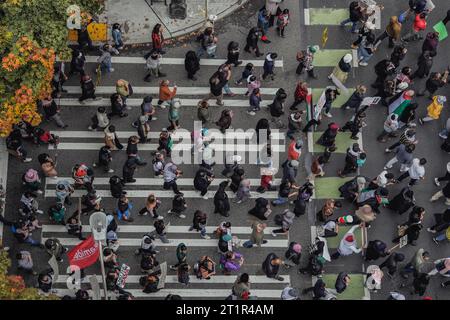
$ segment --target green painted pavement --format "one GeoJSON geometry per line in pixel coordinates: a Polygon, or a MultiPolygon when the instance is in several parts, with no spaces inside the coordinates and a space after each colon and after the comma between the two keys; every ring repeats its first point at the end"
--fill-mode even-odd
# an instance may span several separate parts
{"type": "Polygon", "coordinates": [[[310,20],[310,25],[339,25],[341,22],[349,17],[349,13],[348,9],[344,9],[322,8],[309,8],[310,20]]]}
{"type": "MultiPolygon", "coordinates": [[[[349,274],[350,278],[351,278],[350,283],[342,294],[336,294],[337,300],[361,300],[365,297],[364,282],[364,274],[349,274]]],[[[334,289],[336,280],[338,274],[323,274],[322,279],[328,288],[334,289]]]]}
{"type": "MultiPolygon", "coordinates": [[[[358,142],[358,140],[354,140],[350,138],[351,134],[350,132],[338,132],[338,133],[335,140],[336,149],[335,153],[346,153],[348,148],[354,144],[352,143],[358,142]]],[[[313,133],[313,137],[314,145],[313,149],[314,153],[320,153],[324,152],[325,148],[324,146],[317,144],[317,142],[320,137],[323,133],[324,132],[319,131],[313,133]]]]}
{"type": "MultiPolygon", "coordinates": [[[[352,226],[341,226],[340,224],[338,235],[335,237],[330,237],[326,238],[327,240],[327,244],[329,249],[336,249],[339,247],[340,242],[342,238],[346,233],[352,226]]],[[[357,242],[357,247],[361,249],[362,243],[362,233],[361,228],[358,227],[354,232],[357,242]]],[[[331,254],[336,250],[333,250],[334,251],[329,253],[331,254]]]]}
{"type": "MultiPolygon", "coordinates": [[[[353,88],[348,88],[348,94],[340,90],[340,94],[332,104],[333,109],[334,108],[340,108],[348,99],[353,93],[356,90],[353,88]]],[[[315,104],[318,100],[325,89],[326,88],[313,88],[312,90],[313,104],[315,104]]]]}
{"type": "Polygon", "coordinates": [[[320,178],[316,177],[314,181],[315,187],[315,199],[335,199],[340,198],[340,193],[338,188],[346,182],[354,178],[352,177],[341,178],[339,177],[326,177],[320,178]]]}
{"type": "Polygon", "coordinates": [[[315,53],[313,65],[316,67],[335,67],[343,56],[347,54],[352,54],[352,51],[349,49],[323,49],[325,50],[320,50],[315,53]]]}

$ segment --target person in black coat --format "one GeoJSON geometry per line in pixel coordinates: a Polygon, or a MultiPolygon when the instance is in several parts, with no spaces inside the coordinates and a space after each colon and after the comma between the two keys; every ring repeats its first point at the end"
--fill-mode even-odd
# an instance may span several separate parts
{"type": "Polygon", "coordinates": [[[262,31],[261,29],[257,27],[253,27],[249,32],[246,39],[246,45],[244,49],[245,52],[251,53],[251,50],[255,52],[256,57],[259,57],[263,55],[260,51],[258,45],[258,41],[261,34],[262,36],[262,31]]]}
{"type": "Polygon", "coordinates": [[[374,88],[379,89],[383,87],[385,81],[388,76],[393,75],[396,69],[395,65],[389,60],[387,59],[383,59],[374,66],[377,77],[375,81],[371,86],[374,88]]]}
{"type": "Polygon", "coordinates": [[[417,245],[416,242],[418,239],[420,235],[420,231],[422,230],[423,226],[420,221],[416,223],[413,223],[409,225],[405,232],[404,236],[399,236],[393,239],[392,242],[395,243],[399,243],[401,238],[406,235],[407,235],[408,244],[410,244],[414,246],[417,245]]]}
{"type": "Polygon", "coordinates": [[[346,102],[341,106],[341,109],[355,109],[355,112],[358,112],[358,110],[364,98],[367,89],[366,87],[362,85],[358,85],[356,89],[346,102]]]}
{"type": "Polygon", "coordinates": [[[133,178],[135,170],[136,170],[137,166],[138,165],[135,157],[130,157],[125,163],[123,167],[123,182],[126,183],[132,183],[136,182],[136,179],[133,178]]]}
{"type": "Polygon", "coordinates": [[[435,224],[429,228],[427,228],[428,233],[429,232],[434,233],[440,232],[446,229],[450,226],[450,209],[446,209],[443,213],[438,213],[434,214],[435,224]]]}
{"type": "Polygon", "coordinates": [[[425,292],[430,280],[430,275],[429,275],[426,273],[419,273],[418,275],[414,277],[413,284],[414,291],[411,293],[415,294],[419,294],[419,296],[423,296],[425,293],[425,292]]]}
{"type": "Polygon", "coordinates": [[[311,183],[307,181],[304,185],[301,186],[298,192],[298,195],[296,200],[294,200],[294,207],[293,211],[296,216],[297,217],[298,217],[306,213],[306,209],[307,203],[310,199],[312,196],[314,191],[314,187],[311,183]]]}
{"type": "Polygon", "coordinates": [[[72,59],[71,59],[69,75],[77,74],[78,72],[82,77],[85,73],[84,68],[86,59],[82,51],[76,50],[76,49],[72,51],[72,59]]]}
{"type": "Polygon", "coordinates": [[[227,64],[234,64],[235,67],[237,67],[242,64],[242,61],[239,60],[239,53],[240,55],[239,47],[239,43],[238,43],[234,41],[230,41],[227,48],[228,52],[227,57],[227,64]]]}
{"type": "Polygon", "coordinates": [[[389,253],[387,249],[387,245],[383,242],[380,240],[371,240],[373,241],[369,241],[366,251],[365,256],[365,260],[367,261],[376,260],[380,258],[380,257],[384,257],[388,255],[389,253]]]}
{"type": "Polygon", "coordinates": [[[195,73],[200,70],[200,60],[194,51],[191,50],[186,53],[185,60],[185,70],[187,71],[188,75],[188,79],[194,80],[194,81],[198,79],[195,77],[195,73]]]}
{"type": "Polygon", "coordinates": [[[175,195],[172,201],[172,208],[167,212],[170,213],[174,213],[178,215],[178,217],[183,218],[187,217],[181,213],[186,210],[187,206],[186,201],[183,195],[181,194],[175,194],[175,195]]]}
{"type": "Polygon", "coordinates": [[[418,78],[416,77],[423,78],[428,77],[432,68],[433,64],[433,56],[432,56],[430,51],[424,51],[419,57],[417,63],[418,68],[417,69],[413,74],[410,79],[418,78]]]}
{"type": "Polygon", "coordinates": [[[439,35],[437,32],[433,31],[434,32],[430,32],[427,34],[422,46],[422,55],[425,51],[429,51],[432,57],[436,56],[437,54],[437,48],[439,44],[439,35]]]}
{"type": "Polygon", "coordinates": [[[84,100],[91,98],[95,100],[97,100],[96,96],[95,95],[95,86],[90,76],[88,75],[83,75],[80,83],[81,85],[82,94],[79,100],[80,103],[84,103],[84,100]]]}
{"type": "Polygon", "coordinates": [[[350,282],[350,276],[345,272],[340,272],[337,277],[335,284],[335,288],[337,293],[343,293],[349,284],[350,282]]]}
{"type": "Polygon", "coordinates": [[[214,177],[211,171],[208,170],[203,167],[200,167],[200,168],[197,172],[194,178],[194,188],[199,191],[200,191],[202,197],[206,198],[206,193],[207,195],[208,188],[212,181],[214,177]]]}
{"type": "Polygon", "coordinates": [[[239,167],[236,167],[233,173],[230,178],[231,180],[230,188],[235,194],[238,190],[241,182],[244,178],[245,172],[243,168],[239,167]]]}
{"type": "Polygon", "coordinates": [[[276,93],[276,95],[273,102],[269,106],[270,113],[272,117],[272,121],[276,123],[280,128],[283,128],[284,126],[283,122],[279,119],[283,114],[284,116],[284,104],[287,98],[287,94],[283,88],[280,88],[276,93]]]}
{"type": "Polygon", "coordinates": [[[403,188],[394,198],[390,200],[387,206],[387,208],[388,208],[401,215],[408,211],[408,210],[415,205],[414,193],[408,185],[407,187],[403,188]]]}
{"type": "Polygon", "coordinates": [[[102,147],[99,149],[98,162],[94,163],[92,167],[104,167],[104,171],[108,173],[112,173],[115,171],[112,169],[110,169],[110,164],[112,160],[110,146],[106,145],[102,147]]]}
{"type": "Polygon", "coordinates": [[[269,122],[267,119],[263,118],[257,122],[255,130],[256,132],[257,145],[258,143],[258,146],[261,138],[263,139],[266,138],[266,140],[267,144],[270,140],[271,131],[269,122]],[[264,132],[265,130],[266,136],[266,137],[263,136],[264,132]]]}
{"type": "Polygon", "coordinates": [[[339,126],[335,123],[333,122],[328,124],[328,127],[318,140],[317,143],[325,147],[330,148],[331,153],[335,147],[335,140],[338,132],[339,126]]]}
{"type": "Polygon", "coordinates": [[[216,123],[217,126],[219,126],[221,132],[224,133],[226,132],[226,128],[227,130],[231,125],[233,113],[231,110],[230,110],[227,109],[223,110],[219,119],[216,123]]]}
{"type": "Polygon", "coordinates": [[[123,102],[121,95],[117,93],[115,93],[111,95],[110,100],[111,104],[111,108],[112,112],[107,116],[110,116],[117,115],[121,117],[126,117],[128,114],[125,112],[126,108],[125,104],[123,102]]]}
{"type": "Polygon", "coordinates": [[[407,49],[404,45],[396,45],[394,48],[392,53],[391,54],[391,61],[394,65],[396,69],[397,68],[399,67],[402,60],[406,57],[407,49]]]}
{"type": "Polygon", "coordinates": [[[270,214],[272,210],[270,209],[270,205],[268,200],[260,197],[255,200],[255,207],[248,211],[249,214],[252,215],[261,220],[267,220],[267,218],[270,214]]]}
{"type": "Polygon", "coordinates": [[[380,269],[384,268],[385,266],[388,270],[388,274],[392,277],[394,276],[397,271],[397,269],[399,262],[402,262],[405,258],[405,256],[401,253],[397,253],[395,252],[390,254],[388,258],[381,264],[379,266],[380,269]]]}
{"type": "Polygon", "coordinates": [[[219,188],[215,194],[214,197],[214,207],[215,205],[214,213],[218,213],[222,215],[223,216],[227,217],[229,216],[230,206],[228,195],[226,194],[225,190],[228,185],[228,181],[224,181],[219,184],[219,188]]]}
{"type": "Polygon", "coordinates": [[[270,253],[266,258],[262,264],[262,269],[265,275],[269,278],[273,278],[277,280],[281,281],[285,280],[282,277],[277,275],[279,271],[281,263],[282,264],[283,263],[281,259],[274,253],[270,253]]]}

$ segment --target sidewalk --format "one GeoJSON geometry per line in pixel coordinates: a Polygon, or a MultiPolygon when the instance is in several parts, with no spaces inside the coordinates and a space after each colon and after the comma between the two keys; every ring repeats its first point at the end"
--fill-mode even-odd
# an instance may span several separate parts
{"type": "MultiPolygon", "coordinates": [[[[151,42],[151,32],[155,24],[161,23],[165,30],[164,36],[168,39],[178,37],[192,32],[202,27],[205,20],[205,0],[187,0],[187,17],[183,20],[177,20],[169,18],[169,7],[171,0],[167,0],[168,6],[165,6],[164,1],[154,2],[153,6],[150,6],[151,0],[106,0],[106,10],[102,16],[105,17],[109,27],[114,23],[119,23],[122,25],[123,37],[124,42],[128,45],[148,43],[151,42]]],[[[208,15],[218,15],[218,20],[230,14],[245,4],[249,0],[208,0],[208,15]]],[[[111,39],[111,31],[108,27],[108,39],[111,39]]]]}

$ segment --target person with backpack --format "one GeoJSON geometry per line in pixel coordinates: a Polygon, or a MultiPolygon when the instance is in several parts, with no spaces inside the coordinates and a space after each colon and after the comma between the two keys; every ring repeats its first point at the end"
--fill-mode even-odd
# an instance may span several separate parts
{"type": "Polygon", "coordinates": [[[91,118],[92,124],[87,129],[93,131],[98,129],[103,130],[105,130],[110,124],[110,120],[105,107],[98,107],[96,114],[91,118]]]}
{"type": "Polygon", "coordinates": [[[114,72],[114,68],[112,68],[112,54],[119,55],[119,51],[109,44],[105,44],[104,46],[100,48],[101,56],[97,59],[97,63],[98,63],[103,73],[105,71],[109,73],[114,72]]]}
{"type": "Polygon", "coordinates": [[[173,145],[173,140],[167,128],[163,128],[159,136],[158,145],[157,151],[162,151],[164,150],[167,157],[171,157],[171,152],[173,145]]]}
{"type": "Polygon", "coordinates": [[[158,213],[157,215],[157,210],[160,206],[161,205],[161,201],[157,199],[155,195],[152,193],[147,197],[145,205],[139,212],[139,215],[146,216],[144,215],[150,214],[151,217],[155,219],[159,217],[158,213]]]}
{"type": "Polygon", "coordinates": [[[137,165],[142,166],[148,165],[147,164],[147,162],[141,160],[140,156],[138,154],[138,144],[140,141],[139,137],[135,136],[130,136],[128,140],[126,151],[126,153],[129,159],[131,158],[135,158],[136,160],[137,165]]]}
{"type": "Polygon", "coordinates": [[[111,194],[113,197],[118,199],[123,193],[123,188],[125,185],[124,181],[118,176],[116,174],[109,179],[110,190],[111,194]]]}
{"type": "Polygon", "coordinates": [[[123,183],[132,183],[136,182],[136,178],[135,180],[134,175],[136,169],[138,165],[136,157],[131,157],[126,160],[126,161],[123,166],[122,171],[122,179],[123,183]]]}
{"type": "Polygon", "coordinates": [[[248,300],[250,295],[251,284],[249,280],[249,276],[247,273],[243,273],[237,276],[232,288],[232,295],[236,297],[238,301],[239,300],[248,300]]]}
{"type": "Polygon", "coordinates": [[[271,234],[275,237],[279,234],[283,234],[287,235],[289,231],[289,230],[292,225],[294,221],[295,215],[293,212],[288,209],[285,209],[283,213],[280,215],[279,223],[280,221],[279,225],[281,225],[281,228],[272,230],[271,234]]]}
{"type": "Polygon", "coordinates": [[[145,254],[150,255],[155,255],[160,252],[156,250],[156,246],[153,241],[155,240],[155,237],[148,233],[144,234],[141,240],[141,244],[139,249],[135,250],[135,255],[145,254]]]}
{"type": "Polygon", "coordinates": [[[194,229],[198,232],[200,232],[200,235],[202,239],[209,240],[210,238],[211,237],[206,234],[206,232],[207,214],[204,212],[200,210],[196,210],[194,213],[193,219],[193,223],[189,230],[190,231],[194,230],[194,229]]]}
{"type": "Polygon", "coordinates": [[[210,257],[206,256],[202,256],[198,262],[194,265],[194,271],[198,279],[203,279],[210,280],[212,276],[216,274],[215,267],[216,267],[216,263],[210,257]]]}
{"type": "Polygon", "coordinates": [[[164,155],[160,153],[157,152],[154,157],[152,161],[152,165],[154,174],[155,177],[159,177],[162,178],[165,164],[164,161],[164,155]]]}
{"type": "Polygon", "coordinates": [[[280,281],[284,281],[284,278],[278,275],[280,267],[280,266],[284,264],[284,262],[274,253],[269,253],[266,258],[263,262],[262,265],[262,269],[264,273],[268,278],[272,278],[277,280],[280,281]]]}
{"type": "Polygon", "coordinates": [[[176,182],[177,178],[183,174],[184,173],[180,170],[178,168],[173,162],[169,162],[165,164],[163,171],[164,184],[163,185],[164,190],[167,190],[172,189],[175,194],[182,194],[178,189],[177,183],[176,182]]]}
{"type": "Polygon", "coordinates": [[[279,36],[283,38],[285,37],[285,29],[288,24],[289,24],[290,20],[290,14],[288,9],[285,9],[278,15],[276,25],[277,23],[277,31],[279,36]]]}
{"type": "Polygon", "coordinates": [[[98,161],[93,163],[93,168],[99,167],[103,167],[105,173],[112,173],[115,171],[114,170],[110,168],[110,164],[112,161],[111,151],[111,147],[109,145],[105,145],[100,148],[98,156],[98,161]]]}
{"type": "Polygon", "coordinates": [[[43,194],[43,191],[39,188],[41,188],[41,180],[37,171],[33,169],[29,168],[22,176],[22,183],[26,191],[35,192],[38,194],[43,194]]]}
{"type": "Polygon", "coordinates": [[[46,252],[51,256],[55,256],[56,260],[60,263],[63,262],[62,255],[69,251],[68,248],[64,247],[61,243],[57,238],[51,238],[46,240],[44,245],[45,247],[46,252]]]}
{"type": "Polygon", "coordinates": [[[307,202],[311,202],[314,191],[314,186],[311,182],[307,181],[302,185],[298,191],[298,194],[296,200],[294,200],[294,207],[293,211],[296,217],[300,217],[300,216],[305,214],[306,210],[307,202]]]}
{"type": "Polygon", "coordinates": [[[48,210],[48,212],[50,220],[56,223],[60,224],[65,225],[65,220],[64,218],[66,209],[63,205],[62,203],[56,203],[55,205],[51,206],[48,210]]]}

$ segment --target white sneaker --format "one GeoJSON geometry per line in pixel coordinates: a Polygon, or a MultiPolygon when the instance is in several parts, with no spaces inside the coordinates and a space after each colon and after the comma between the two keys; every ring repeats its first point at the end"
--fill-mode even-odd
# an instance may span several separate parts
{"type": "Polygon", "coordinates": [[[43,192],[44,191],[40,190],[35,191],[39,194],[43,194],[43,192]]]}
{"type": "Polygon", "coordinates": [[[40,214],[44,214],[44,211],[42,210],[36,210],[36,213],[40,214]]]}
{"type": "Polygon", "coordinates": [[[333,117],[332,116],[331,113],[324,113],[325,116],[329,118],[333,117]]]}
{"type": "Polygon", "coordinates": [[[431,233],[435,234],[436,232],[437,231],[430,229],[432,228],[427,228],[426,230],[431,233]]]}
{"type": "Polygon", "coordinates": [[[212,239],[209,237],[211,236],[206,235],[204,236],[202,236],[200,237],[206,240],[212,239]]]}
{"type": "Polygon", "coordinates": [[[278,235],[272,231],[271,233],[273,237],[276,237],[278,235]]]}
{"type": "Polygon", "coordinates": [[[208,200],[209,199],[207,195],[204,195],[202,198],[206,200],[208,200]]]}
{"type": "Polygon", "coordinates": [[[96,101],[99,101],[103,99],[102,97],[96,97],[96,98],[92,100],[96,101]]]}
{"type": "Polygon", "coordinates": [[[146,212],[142,214],[139,215],[144,216],[148,215],[148,211],[144,211],[146,212]]]}
{"type": "Polygon", "coordinates": [[[109,169],[108,172],[109,173],[113,173],[115,171],[113,169],[109,169]]]}
{"type": "Polygon", "coordinates": [[[186,215],[182,214],[181,213],[178,217],[182,219],[186,218],[186,215]]]}
{"type": "Polygon", "coordinates": [[[94,162],[92,165],[92,167],[96,168],[97,166],[98,165],[94,162]]]}
{"type": "Polygon", "coordinates": [[[91,125],[90,127],[89,125],[88,130],[93,131],[94,129],[94,127],[93,129],[91,125]]]}
{"type": "Polygon", "coordinates": [[[110,68],[109,72],[114,72],[116,70],[114,68],[110,68]]]}
{"type": "Polygon", "coordinates": [[[434,178],[434,181],[435,185],[439,187],[440,185],[440,181],[439,183],[438,178],[434,178]]]}
{"type": "Polygon", "coordinates": [[[133,108],[129,106],[126,107],[127,110],[131,110],[133,108]]]}
{"type": "Polygon", "coordinates": [[[386,148],[385,151],[386,153],[390,153],[392,151],[388,148],[386,148]]]}
{"type": "Polygon", "coordinates": [[[253,111],[247,111],[247,115],[248,114],[252,116],[256,115],[257,114],[253,111]]]}
{"type": "Polygon", "coordinates": [[[32,158],[27,158],[23,160],[24,163],[28,163],[32,161],[32,158]]]}
{"type": "Polygon", "coordinates": [[[360,62],[359,65],[362,66],[368,66],[368,63],[366,62],[360,62]]]}
{"type": "Polygon", "coordinates": [[[447,136],[446,136],[441,133],[438,134],[440,138],[445,139],[447,139],[447,136]]]}
{"type": "Polygon", "coordinates": [[[167,107],[165,105],[161,104],[162,105],[158,105],[161,109],[165,109],[167,107]]]}
{"type": "Polygon", "coordinates": [[[152,117],[152,120],[150,121],[154,121],[158,119],[157,117],[152,117]]]}

